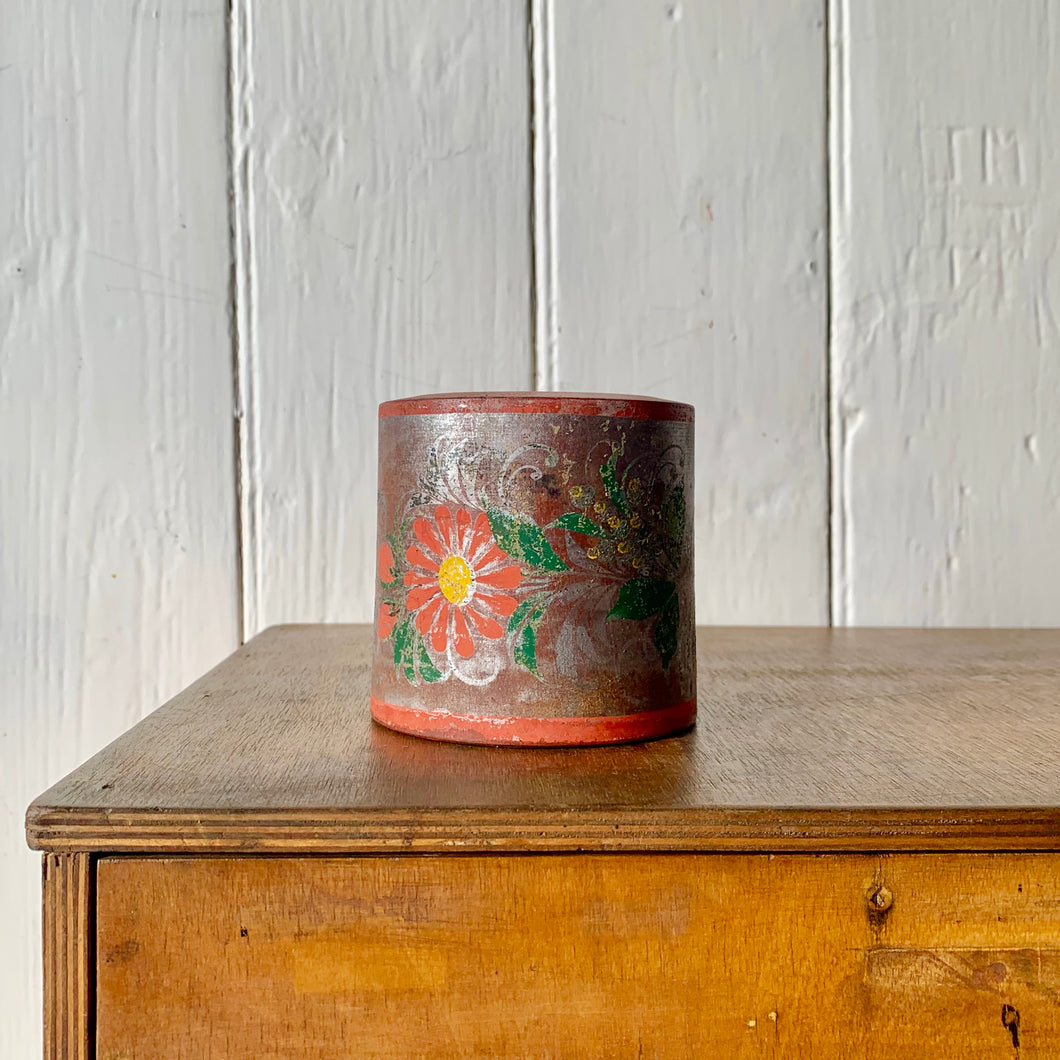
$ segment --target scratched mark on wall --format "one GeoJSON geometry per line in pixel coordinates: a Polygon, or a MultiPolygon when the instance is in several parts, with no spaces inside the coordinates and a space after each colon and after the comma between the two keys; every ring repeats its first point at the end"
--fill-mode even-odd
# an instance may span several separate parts
{"type": "Polygon", "coordinates": [[[924,203],[919,239],[908,260],[911,278],[921,304],[926,308],[930,338],[940,340],[959,322],[985,317],[1003,318],[1032,311],[1039,348],[1060,343],[1060,326],[1050,292],[1051,270],[1060,234],[1057,218],[1048,214],[1041,188],[1038,144],[1020,129],[987,125],[955,125],[933,128],[920,125],[921,163],[924,181],[924,203]]]}

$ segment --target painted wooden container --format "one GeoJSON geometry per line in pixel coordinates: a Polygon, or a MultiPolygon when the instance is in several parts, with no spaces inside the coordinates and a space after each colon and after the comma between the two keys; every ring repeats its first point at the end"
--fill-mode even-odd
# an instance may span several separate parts
{"type": "Polygon", "coordinates": [[[692,725],[696,708],[692,518],[694,409],[686,404],[641,397],[552,393],[485,393],[425,396],[387,402],[379,408],[378,558],[371,710],[378,723],[418,736],[472,743],[535,745],[601,744],[658,737],[692,725]]]}

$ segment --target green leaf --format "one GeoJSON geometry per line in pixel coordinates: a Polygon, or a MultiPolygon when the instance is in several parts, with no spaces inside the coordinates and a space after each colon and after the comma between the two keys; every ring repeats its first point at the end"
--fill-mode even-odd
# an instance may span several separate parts
{"type": "Polygon", "coordinates": [[[548,597],[538,594],[523,601],[510,617],[507,629],[508,635],[517,634],[517,638],[513,648],[513,657],[516,664],[523,666],[536,676],[539,676],[536,659],[536,635],[538,627],[547,607],[548,597]]]}
{"type": "Polygon", "coordinates": [[[399,675],[403,675],[410,683],[415,683],[417,676],[423,681],[432,683],[442,679],[443,675],[434,664],[416,630],[410,616],[394,632],[394,657],[395,667],[399,675]]]}
{"type": "Polygon", "coordinates": [[[536,606],[535,599],[532,597],[522,601],[509,618],[506,630],[508,634],[514,634],[529,616],[536,606]]]}
{"type": "Polygon", "coordinates": [[[539,676],[536,659],[536,628],[535,623],[531,622],[524,627],[513,651],[514,661],[527,669],[536,676],[539,676]]]}
{"type": "Polygon", "coordinates": [[[661,658],[664,670],[668,669],[670,663],[677,650],[677,640],[680,616],[678,596],[674,594],[665,604],[654,630],[653,638],[654,644],[661,658]]]}
{"type": "Polygon", "coordinates": [[[609,499],[622,515],[628,516],[624,497],[617,481],[616,466],[619,451],[615,448],[608,459],[600,468],[600,473],[605,491],[609,499]]]}
{"type": "Polygon", "coordinates": [[[394,632],[394,661],[397,672],[404,675],[410,682],[414,682],[415,674],[414,659],[415,635],[411,619],[407,618],[394,632]]]}
{"type": "Polygon", "coordinates": [[[418,645],[417,656],[419,676],[426,682],[432,683],[441,679],[443,675],[434,664],[427,652],[421,640],[418,645]]]}
{"type": "Polygon", "coordinates": [[[547,591],[539,591],[530,595],[520,603],[509,618],[506,629],[509,635],[516,633],[521,626],[528,620],[532,622],[536,628],[552,600],[552,594],[547,591]]]}
{"type": "Polygon", "coordinates": [[[557,555],[539,527],[531,521],[490,507],[486,512],[495,539],[500,548],[518,561],[539,569],[558,572],[569,570],[568,565],[557,555]]]}
{"type": "Polygon", "coordinates": [[[686,514],[686,503],[684,490],[682,486],[678,486],[667,495],[662,505],[661,515],[663,531],[671,545],[680,552],[684,542],[686,514]]]}
{"type": "Polygon", "coordinates": [[[562,515],[552,522],[549,526],[597,537],[602,536],[603,532],[599,526],[582,513],[570,512],[562,515]]]}
{"type": "Polygon", "coordinates": [[[665,579],[654,577],[639,577],[628,580],[621,586],[617,602],[608,614],[608,618],[616,617],[642,621],[658,613],[676,592],[674,583],[665,579]]]}

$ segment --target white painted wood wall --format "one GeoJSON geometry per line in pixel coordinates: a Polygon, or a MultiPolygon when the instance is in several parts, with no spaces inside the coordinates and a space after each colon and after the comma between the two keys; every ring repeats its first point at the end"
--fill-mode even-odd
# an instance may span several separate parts
{"type": "Polygon", "coordinates": [[[641,391],[697,404],[697,608],[703,623],[1060,625],[1060,1],[1049,0],[497,0],[7,0],[0,16],[0,908],[0,1057],[35,1056],[40,1040],[39,871],[22,844],[22,813],[31,797],[263,627],[274,622],[369,619],[376,403],[426,390],[554,388],[641,391]]]}

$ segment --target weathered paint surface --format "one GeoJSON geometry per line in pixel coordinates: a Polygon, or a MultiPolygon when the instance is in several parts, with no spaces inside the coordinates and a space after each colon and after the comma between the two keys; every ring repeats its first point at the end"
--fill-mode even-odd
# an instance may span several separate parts
{"type": "Polygon", "coordinates": [[[144,4],[13,1],[0,16],[0,515],[0,955],[0,1057],[40,1056],[41,999],[40,860],[24,846],[22,822],[28,800],[232,650],[238,643],[225,139],[225,4],[220,2],[144,4]]]}
{"type": "Polygon", "coordinates": [[[296,4],[12,2],[5,5],[0,50],[0,400],[0,899],[11,913],[0,928],[0,1056],[34,1056],[39,1038],[39,868],[21,851],[21,814],[31,796],[232,648],[240,635],[276,621],[371,618],[376,402],[415,391],[538,387],[647,391],[697,405],[697,609],[703,621],[910,623],[1056,625],[1060,620],[1060,304],[1058,247],[1056,1],[984,2],[972,20],[960,5],[809,0],[733,5],[687,0],[622,4],[382,0],[296,4]]]}
{"type": "Polygon", "coordinates": [[[526,389],[530,382],[529,86],[524,5],[515,1],[448,0],[433,4],[372,2],[245,5],[247,55],[239,91],[249,102],[240,138],[245,141],[249,253],[248,330],[240,336],[242,368],[254,392],[245,457],[253,466],[244,502],[247,635],[279,621],[370,619],[374,592],[376,407],[383,400],[437,390],[526,389]]]}
{"type": "Polygon", "coordinates": [[[1060,161],[1060,5],[1040,0],[1014,5],[998,0],[977,4],[974,19],[949,3],[837,1],[833,50],[833,305],[834,597],[836,622],[853,624],[1056,625],[1060,617],[1060,193],[1056,175],[1060,161]]]}
{"type": "Polygon", "coordinates": [[[506,403],[491,395],[479,402],[448,398],[384,404],[379,421],[379,489],[372,716],[408,731],[420,713],[421,733],[463,742],[471,731],[479,742],[515,742],[590,743],[637,737],[638,729],[611,725],[616,717],[640,717],[644,736],[662,734],[656,719],[643,716],[682,704],[678,720],[690,724],[696,691],[692,516],[694,427],[691,405],[645,399],[600,399],[590,414],[585,395],[563,401],[552,395],[523,394],[506,403]],[[437,726],[439,712],[450,712],[451,730],[437,726]],[[503,723],[513,717],[532,723],[516,728],[503,723]]]}
{"type": "Polygon", "coordinates": [[[561,387],[644,393],[687,400],[696,406],[696,490],[697,617],[700,622],[815,624],[828,620],[826,388],[826,239],[824,10],[817,0],[771,0],[753,3],[619,3],[555,3],[556,245],[551,248],[558,280],[556,375],[561,387]]]}

